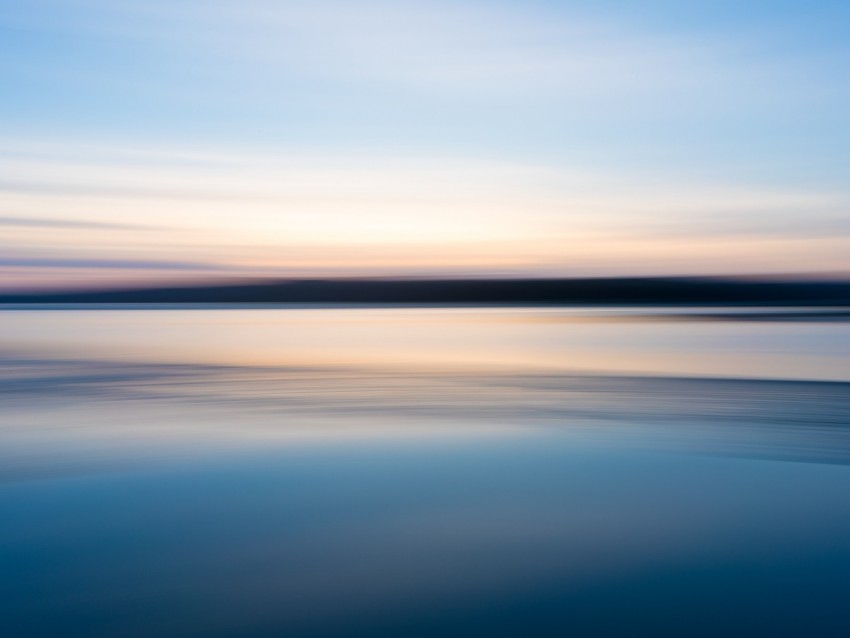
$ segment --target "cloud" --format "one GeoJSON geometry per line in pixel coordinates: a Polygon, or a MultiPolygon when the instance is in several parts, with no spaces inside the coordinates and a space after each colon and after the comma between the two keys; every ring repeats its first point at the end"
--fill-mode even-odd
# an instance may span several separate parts
{"type": "Polygon", "coordinates": [[[16,258],[0,258],[0,268],[93,269],[124,270],[148,270],[197,271],[212,271],[233,270],[219,264],[197,262],[165,261],[150,259],[107,259],[52,257],[18,257],[16,258]]]}
{"type": "Polygon", "coordinates": [[[503,161],[478,157],[374,154],[273,153],[139,146],[136,158],[130,145],[116,144],[116,162],[105,148],[59,143],[56,152],[40,143],[27,151],[20,141],[18,157],[7,159],[0,197],[15,214],[6,227],[19,227],[15,257],[17,266],[84,268],[90,257],[104,268],[134,269],[124,256],[139,256],[138,268],[150,268],[154,262],[169,270],[206,269],[272,275],[287,272],[371,272],[471,270],[479,272],[545,268],[548,273],[578,268],[632,269],[639,262],[651,269],[665,263],[673,272],[715,270],[718,251],[742,253],[762,270],[788,269],[783,258],[792,243],[795,259],[807,270],[820,259],[837,269],[848,261],[833,244],[846,237],[850,194],[844,190],[811,189],[720,181],[696,181],[634,168],[629,171],[596,171],[564,164],[503,161]],[[26,233],[27,227],[44,228],[53,223],[92,233],[26,233]],[[155,236],[131,231],[142,225],[160,230],[155,236]],[[97,231],[111,229],[107,250],[97,231]],[[179,163],[181,157],[204,157],[202,162],[179,163]],[[71,260],[43,261],[61,252],[71,260]],[[60,209],[68,222],[49,215],[60,209]]]}
{"type": "Polygon", "coordinates": [[[115,223],[67,219],[0,216],[0,226],[26,228],[39,228],[69,230],[135,230],[150,229],[151,227],[126,223],[115,223]]]}
{"type": "Polygon", "coordinates": [[[756,215],[750,210],[704,212],[643,224],[643,234],[712,238],[723,237],[736,237],[746,241],[756,238],[786,238],[804,241],[823,239],[831,240],[850,237],[850,201],[846,201],[842,208],[824,207],[823,203],[813,200],[809,208],[798,208],[796,201],[784,207],[780,205],[756,215]]]}

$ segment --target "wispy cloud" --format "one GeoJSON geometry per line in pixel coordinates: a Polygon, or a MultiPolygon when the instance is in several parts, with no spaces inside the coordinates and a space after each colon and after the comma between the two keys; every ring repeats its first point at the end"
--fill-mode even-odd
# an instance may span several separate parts
{"type": "Polygon", "coordinates": [[[845,191],[666,179],[643,171],[605,172],[541,163],[502,162],[491,159],[430,156],[283,154],[211,151],[201,164],[176,165],[172,158],[203,155],[199,150],[159,147],[158,154],[141,148],[138,162],[126,148],[121,150],[123,161],[112,162],[103,148],[89,154],[83,144],[67,157],[29,152],[24,159],[7,159],[6,188],[0,183],[0,198],[19,214],[1,219],[11,230],[75,228],[93,233],[87,246],[76,237],[52,236],[48,245],[35,235],[19,238],[18,266],[34,255],[42,265],[43,251],[76,250],[69,263],[85,263],[89,256],[105,264],[121,264],[127,251],[170,268],[205,268],[207,264],[231,264],[214,268],[269,274],[303,270],[352,272],[444,269],[551,269],[622,268],[639,261],[652,270],[674,262],[676,269],[716,271],[716,250],[734,251],[736,259],[757,260],[759,270],[778,266],[791,243],[798,262],[812,263],[828,254],[831,268],[842,268],[841,251],[831,245],[847,235],[845,211],[850,210],[850,194],[845,191]],[[133,231],[142,227],[174,230],[157,234],[157,240],[133,231]],[[49,211],[63,209],[66,218],[49,217],[49,211]],[[94,236],[99,232],[111,232],[108,241],[94,236]]]}
{"type": "Polygon", "coordinates": [[[164,261],[149,259],[111,259],[44,257],[4,258],[0,257],[0,268],[5,267],[15,268],[84,269],[180,271],[201,271],[220,272],[234,269],[217,264],[203,263],[198,262],[164,261]]]}
{"type": "Polygon", "coordinates": [[[39,228],[73,230],[135,230],[150,229],[147,226],[125,223],[101,222],[69,219],[51,218],[0,216],[0,226],[19,228],[39,228]]]}

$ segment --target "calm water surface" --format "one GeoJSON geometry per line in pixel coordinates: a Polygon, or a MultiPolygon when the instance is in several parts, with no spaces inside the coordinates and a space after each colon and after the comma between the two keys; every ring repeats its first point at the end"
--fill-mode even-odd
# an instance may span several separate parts
{"type": "Polygon", "coordinates": [[[850,636],[850,322],[708,319],[703,313],[620,310],[375,308],[201,309],[29,309],[0,311],[0,635],[12,637],[146,637],[553,636],[850,636]]]}

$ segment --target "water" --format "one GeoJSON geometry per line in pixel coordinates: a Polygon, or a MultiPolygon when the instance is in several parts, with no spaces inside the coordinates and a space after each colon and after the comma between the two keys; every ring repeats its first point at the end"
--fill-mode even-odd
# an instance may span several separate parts
{"type": "Polygon", "coordinates": [[[5,637],[226,636],[348,637],[353,636],[850,636],[850,501],[850,322],[707,317],[705,311],[384,308],[192,309],[29,309],[0,311],[0,634],[5,637]]]}

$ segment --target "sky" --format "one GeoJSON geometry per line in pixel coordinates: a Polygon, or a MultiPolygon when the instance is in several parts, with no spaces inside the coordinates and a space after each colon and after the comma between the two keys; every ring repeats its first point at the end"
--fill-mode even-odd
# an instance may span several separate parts
{"type": "Polygon", "coordinates": [[[365,276],[554,276],[813,273],[850,273],[850,5],[842,0],[653,0],[229,0],[1,0],[0,19],[0,288],[43,288],[240,277],[365,276]]]}

